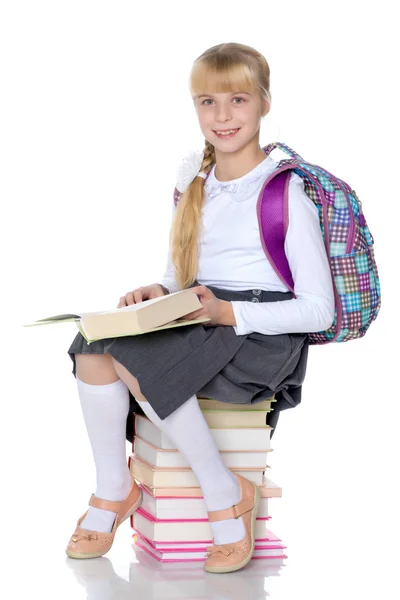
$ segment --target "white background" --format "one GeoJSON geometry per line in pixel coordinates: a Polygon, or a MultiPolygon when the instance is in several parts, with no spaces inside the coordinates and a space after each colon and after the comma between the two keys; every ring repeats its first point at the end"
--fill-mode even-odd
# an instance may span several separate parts
{"type": "MultiPolygon", "coordinates": [[[[311,349],[301,405],[282,414],[272,444],[270,477],[283,488],[283,498],[271,501],[271,528],[286,543],[289,559],[280,577],[263,577],[254,598],[351,598],[398,598],[399,521],[398,464],[399,458],[398,245],[398,35],[393,2],[229,2],[162,2],[22,1],[2,3],[0,11],[1,110],[0,119],[2,302],[3,321],[1,450],[2,464],[2,566],[10,577],[9,598],[40,591],[42,597],[108,599],[105,583],[97,594],[81,560],[68,569],[63,550],[95,486],[94,466],[67,350],[77,331],[73,324],[23,329],[23,324],[57,313],[113,308],[128,290],[159,280],[164,270],[176,168],[190,149],[202,149],[204,141],[190,97],[188,78],[193,61],[208,47],[231,40],[251,45],[265,55],[271,70],[272,110],[262,123],[260,144],[284,141],[307,160],[324,167],[353,186],[359,196],[373,237],[382,288],[382,310],[364,339],[311,349]]],[[[125,598],[136,596],[136,582],[129,572],[136,560],[129,543],[130,529],[126,523],[108,557],[127,588],[125,598]]],[[[236,598],[238,591],[232,584],[226,595],[208,590],[208,598],[236,598]]],[[[240,572],[241,581],[251,580],[251,567],[240,572]]]]}

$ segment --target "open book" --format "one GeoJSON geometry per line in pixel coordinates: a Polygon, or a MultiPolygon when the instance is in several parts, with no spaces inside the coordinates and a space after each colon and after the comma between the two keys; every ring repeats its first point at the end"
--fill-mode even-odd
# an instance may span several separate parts
{"type": "Polygon", "coordinates": [[[201,318],[189,321],[176,321],[185,315],[202,308],[202,304],[195,293],[190,288],[153,299],[143,301],[139,303],[113,310],[74,314],[63,314],[45,318],[26,325],[24,327],[65,322],[75,322],[80,332],[88,343],[102,339],[137,335],[170,328],[208,322],[210,318],[201,318]]]}

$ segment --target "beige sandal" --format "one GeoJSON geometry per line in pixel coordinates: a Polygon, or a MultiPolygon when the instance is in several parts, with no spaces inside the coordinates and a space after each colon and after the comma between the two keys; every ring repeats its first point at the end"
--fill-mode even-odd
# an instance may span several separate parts
{"type": "Polygon", "coordinates": [[[115,534],[118,527],[121,523],[133,514],[142,503],[142,492],[134,479],[132,478],[131,488],[125,499],[121,501],[110,501],[97,498],[93,493],[89,501],[89,505],[101,509],[111,511],[116,513],[116,517],[111,532],[100,532],[88,530],[81,528],[80,524],[88,513],[88,510],[79,519],[75,530],[66,549],[66,553],[69,557],[80,559],[100,557],[109,551],[113,543],[115,534]]]}
{"type": "Polygon", "coordinates": [[[204,567],[206,572],[215,573],[226,573],[238,570],[245,566],[251,559],[254,552],[255,538],[255,523],[257,515],[260,495],[258,488],[254,483],[239,475],[235,474],[239,481],[241,492],[241,498],[238,504],[226,509],[208,512],[209,522],[242,517],[246,533],[245,537],[237,542],[220,545],[214,545],[206,548],[208,553],[204,567]]]}

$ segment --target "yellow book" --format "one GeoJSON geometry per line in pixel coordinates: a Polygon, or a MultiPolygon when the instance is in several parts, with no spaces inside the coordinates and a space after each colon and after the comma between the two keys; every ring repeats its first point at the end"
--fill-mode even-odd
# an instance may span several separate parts
{"type": "MultiPolygon", "coordinates": [[[[131,454],[129,464],[130,472],[135,479],[146,486],[158,488],[161,487],[199,487],[199,482],[195,474],[191,468],[179,467],[156,467],[143,460],[134,454],[131,454]]],[[[262,485],[265,470],[271,467],[267,465],[263,467],[241,467],[228,469],[235,472],[258,485],[262,485]]]]}
{"type": "Polygon", "coordinates": [[[202,412],[209,427],[218,429],[231,428],[239,429],[244,427],[247,428],[258,428],[267,427],[266,418],[269,411],[228,411],[204,410],[203,408],[202,412]]]}
{"type": "Polygon", "coordinates": [[[64,322],[75,322],[82,335],[88,343],[98,340],[117,337],[131,336],[171,328],[191,325],[210,321],[210,318],[200,318],[188,321],[178,320],[183,316],[201,309],[202,305],[197,295],[190,289],[191,288],[117,309],[87,313],[73,314],[62,314],[42,319],[26,325],[24,327],[53,324],[64,322]]]}
{"type": "Polygon", "coordinates": [[[222,402],[212,399],[204,398],[197,396],[198,401],[199,405],[202,410],[213,411],[256,411],[268,412],[272,410],[271,403],[276,402],[276,398],[274,396],[266,400],[261,401],[257,403],[251,404],[239,404],[222,402]]]}
{"type": "MultiPolygon", "coordinates": [[[[144,489],[155,498],[160,497],[169,498],[167,497],[188,498],[198,498],[203,497],[203,493],[200,487],[179,487],[175,488],[167,487],[152,487],[143,483],[141,484],[144,489]]],[[[276,484],[264,474],[262,484],[259,486],[260,496],[264,498],[277,497],[282,497],[282,488],[276,484]]]]}

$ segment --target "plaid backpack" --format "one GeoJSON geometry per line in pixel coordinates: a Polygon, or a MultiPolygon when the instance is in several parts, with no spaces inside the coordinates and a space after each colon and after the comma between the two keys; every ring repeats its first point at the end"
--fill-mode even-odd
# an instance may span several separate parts
{"type": "MultiPolygon", "coordinates": [[[[284,242],[288,224],[288,187],[291,170],[303,179],[305,192],[318,208],[322,234],[330,264],[335,297],[335,315],[333,323],[328,330],[308,334],[310,344],[325,344],[331,342],[342,342],[363,337],[372,321],[376,319],[381,306],[381,297],[379,277],[374,255],[374,242],[361,209],[361,203],[355,192],[350,186],[321,167],[307,162],[285,144],[276,142],[262,148],[267,156],[277,147],[292,157],[280,161],[275,169],[263,183],[257,203],[257,213],[263,249],[271,265],[282,282],[291,290],[295,298],[294,283],[284,249],[284,242]]],[[[174,194],[175,205],[179,200],[180,193],[175,187],[174,194]]]]}

